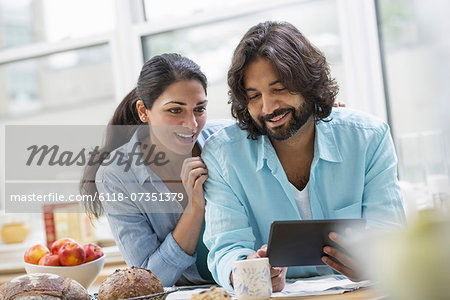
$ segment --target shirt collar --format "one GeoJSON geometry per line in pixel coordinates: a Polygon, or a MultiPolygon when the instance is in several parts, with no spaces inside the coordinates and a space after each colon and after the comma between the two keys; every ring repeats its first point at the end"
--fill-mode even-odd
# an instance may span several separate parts
{"type": "Polygon", "coordinates": [[[258,171],[264,167],[264,163],[266,163],[269,168],[273,171],[276,171],[277,161],[278,163],[278,158],[275,150],[270,140],[267,136],[258,136],[258,155],[257,166],[256,171],[258,171]]]}
{"type": "MultiPolygon", "coordinates": [[[[149,179],[152,183],[155,181],[160,181],[159,177],[149,168],[145,164],[137,165],[136,162],[137,157],[136,155],[132,165],[131,169],[134,173],[138,181],[141,185],[149,179]]],[[[136,129],[133,135],[127,144],[125,148],[126,152],[126,156],[128,159],[128,154],[132,152],[134,145],[137,145],[135,151],[142,151],[139,142],[144,138],[149,137],[149,131],[148,126],[139,125],[136,129]]]]}
{"type": "Polygon", "coordinates": [[[316,131],[315,142],[315,155],[317,154],[318,158],[326,161],[335,162],[342,162],[343,160],[340,152],[339,147],[336,141],[335,134],[336,134],[333,129],[332,121],[327,122],[323,121],[319,121],[319,122],[315,127],[316,131]]]}
{"type": "MultiPolygon", "coordinates": [[[[342,162],[343,160],[336,141],[331,122],[318,121],[320,122],[315,125],[315,154],[318,158],[326,161],[335,162],[342,162]]],[[[271,164],[272,160],[276,154],[274,149],[270,140],[267,136],[258,136],[257,143],[258,154],[257,161],[256,172],[263,168],[265,161],[268,165],[272,170],[271,164]]]]}

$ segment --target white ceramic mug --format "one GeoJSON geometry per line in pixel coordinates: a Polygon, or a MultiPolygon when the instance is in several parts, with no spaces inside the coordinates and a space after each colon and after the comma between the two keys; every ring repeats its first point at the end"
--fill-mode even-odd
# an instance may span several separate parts
{"type": "Polygon", "coordinates": [[[269,262],[268,258],[257,258],[255,259],[249,259],[237,261],[232,264],[233,283],[235,296],[237,299],[244,300],[252,300],[269,299],[272,292],[272,286],[270,274],[269,262]]]}

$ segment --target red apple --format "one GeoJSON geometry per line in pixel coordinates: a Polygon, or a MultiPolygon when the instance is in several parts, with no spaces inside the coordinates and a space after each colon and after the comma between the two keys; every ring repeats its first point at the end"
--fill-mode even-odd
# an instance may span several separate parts
{"type": "Polygon", "coordinates": [[[40,259],[45,255],[51,252],[50,251],[47,247],[46,247],[42,245],[38,244],[31,247],[25,252],[24,257],[24,261],[31,264],[38,264],[40,259]]]}
{"type": "Polygon", "coordinates": [[[38,265],[51,266],[60,266],[59,258],[58,254],[49,254],[51,253],[44,255],[39,261],[38,265]]]}
{"type": "Polygon", "coordinates": [[[85,261],[86,263],[97,259],[103,256],[104,255],[102,249],[98,245],[91,243],[87,244],[86,243],[83,247],[85,251],[86,255],[86,259],[85,261]]]}
{"type": "Polygon", "coordinates": [[[78,265],[84,263],[86,258],[86,254],[85,251],[81,245],[75,242],[66,242],[59,250],[58,254],[60,263],[63,266],[71,266],[78,265]]]}
{"type": "Polygon", "coordinates": [[[69,238],[61,238],[63,239],[59,239],[53,242],[50,249],[53,254],[58,254],[59,251],[62,246],[67,242],[76,242],[73,239],[69,238]]]}

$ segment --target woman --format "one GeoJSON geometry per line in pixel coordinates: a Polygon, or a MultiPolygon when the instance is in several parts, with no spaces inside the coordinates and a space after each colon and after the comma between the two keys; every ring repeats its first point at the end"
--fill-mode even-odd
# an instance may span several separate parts
{"type": "Polygon", "coordinates": [[[207,81],[205,76],[194,62],[177,54],[163,54],[152,58],[144,64],[139,77],[137,87],[126,96],[117,108],[109,125],[148,125],[135,127],[121,126],[119,134],[116,126],[108,126],[107,139],[104,147],[97,155],[100,160],[98,164],[87,167],[80,187],[82,194],[98,195],[95,201],[85,203],[86,210],[91,216],[96,217],[105,212],[117,244],[128,265],[135,265],[152,270],[162,282],[164,286],[207,283],[213,281],[206,264],[207,250],[202,241],[205,204],[202,185],[207,178],[207,170],[200,157],[201,148],[208,137],[231,121],[219,121],[215,123],[206,123],[206,97],[207,81]],[[138,161],[143,158],[149,159],[143,164],[138,161]],[[110,153],[108,158],[101,154],[110,153]],[[190,200],[186,209],[186,200],[190,200]],[[181,168],[181,157],[184,161],[181,168]]]}

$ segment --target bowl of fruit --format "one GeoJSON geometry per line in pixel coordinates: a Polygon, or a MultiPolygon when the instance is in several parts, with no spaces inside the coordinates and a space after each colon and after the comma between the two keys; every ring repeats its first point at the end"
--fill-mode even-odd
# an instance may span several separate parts
{"type": "Polygon", "coordinates": [[[35,245],[31,247],[25,252],[24,257],[25,269],[28,274],[35,273],[49,273],[74,279],[87,289],[96,278],[102,269],[105,261],[105,256],[101,248],[95,244],[89,243],[83,246],[69,238],[64,238],[58,240],[53,243],[50,249],[40,244],[35,245]]]}

